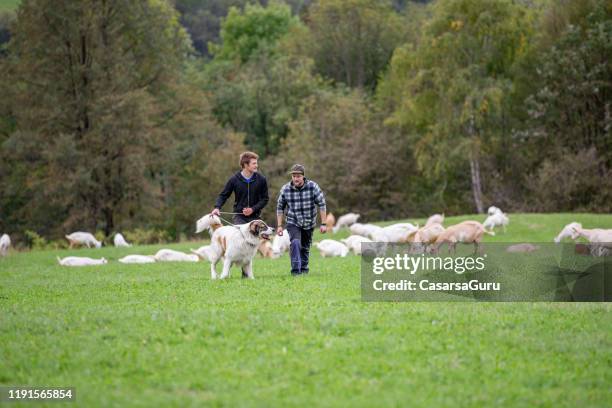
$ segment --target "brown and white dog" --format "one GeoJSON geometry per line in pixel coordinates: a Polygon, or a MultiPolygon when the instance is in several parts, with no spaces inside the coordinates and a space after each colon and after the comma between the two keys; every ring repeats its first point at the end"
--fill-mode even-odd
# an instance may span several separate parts
{"type": "Polygon", "coordinates": [[[211,239],[211,244],[207,251],[208,259],[211,263],[211,279],[217,279],[216,264],[223,258],[223,269],[219,278],[222,279],[229,277],[230,269],[233,264],[240,265],[242,270],[242,276],[254,279],[252,267],[252,261],[262,240],[269,240],[274,230],[265,224],[262,220],[255,220],[243,225],[229,226],[224,226],[215,230],[211,239]]]}

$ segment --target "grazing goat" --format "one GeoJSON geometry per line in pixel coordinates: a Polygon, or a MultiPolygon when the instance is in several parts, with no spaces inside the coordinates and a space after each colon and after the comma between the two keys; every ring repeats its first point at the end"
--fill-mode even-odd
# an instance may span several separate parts
{"type": "Polygon", "coordinates": [[[334,256],[346,257],[349,251],[348,247],[339,241],[329,239],[325,239],[315,244],[315,245],[319,250],[322,257],[336,257],[334,256]]]}
{"type": "Polygon", "coordinates": [[[427,227],[431,225],[438,224],[442,225],[445,217],[444,214],[435,214],[431,216],[430,216],[426,222],[424,227],[427,227]]]}
{"type": "Polygon", "coordinates": [[[561,231],[554,239],[555,244],[556,243],[560,243],[563,239],[567,238],[571,238],[573,234],[573,228],[582,228],[581,224],[577,222],[573,222],[571,223],[566,225],[561,231]]]}
{"type": "Polygon", "coordinates": [[[481,253],[481,241],[484,234],[495,235],[495,233],[486,231],[484,227],[480,222],[474,221],[465,221],[458,224],[447,227],[438,237],[435,242],[434,252],[438,253],[442,244],[447,243],[450,251],[456,252],[456,245],[458,242],[463,243],[473,243],[475,248],[475,253],[481,253]]]}
{"type": "Polygon", "coordinates": [[[500,212],[496,212],[496,213],[487,217],[483,224],[484,228],[491,231],[498,226],[502,226],[505,234],[506,228],[509,223],[509,218],[504,214],[500,212]]]}
{"type": "Polygon", "coordinates": [[[121,233],[116,233],[114,237],[114,246],[117,247],[131,247],[131,244],[128,244],[127,242],[121,233]]]}
{"type": "Polygon", "coordinates": [[[489,206],[487,213],[489,216],[493,215],[497,213],[503,213],[498,207],[492,206],[490,208],[489,206]]]}
{"type": "Polygon", "coordinates": [[[352,234],[359,235],[370,238],[372,238],[373,234],[378,231],[382,231],[382,227],[372,224],[366,224],[356,223],[348,227],[352,234]]]}
{"type": "Polygon", "coordinates": [[[87,246],[89,248],[93,246],[96,248],[100,248],[102,246],[102,242],[98,241],[91,233],[85,232],[75,232],[65,236],[70,244],[70,248],[81,245],[87,246]]]}
{"type": "Polygon", "coordinates": [[[360,216],[360,214],[353,213],[349,213],[339,217],[334,228],[333,227],[333,232],[336,233],[340,228],[345,227],[349,227],[355,223],[356,223],[360,216]]]}
{"type": "Polygon", "coordinates": [[[345,245],[357,255],[361,255],[362,251],[361,246],[362,243],[372,242],[371,240],[362,236],[358,235],[352,235],[347,238],[341,240],[345,245]]]}

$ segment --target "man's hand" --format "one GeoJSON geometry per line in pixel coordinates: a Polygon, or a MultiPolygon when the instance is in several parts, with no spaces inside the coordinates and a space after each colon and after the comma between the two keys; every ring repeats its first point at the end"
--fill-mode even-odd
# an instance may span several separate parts
{"type": "Polygon", "coordinates": [[[249,216],[254,212],[252,208],[244,208],[242,211],[244,215],[248,217],[249,216]]]}
{"type": "Polygon", "coordinates": [[[282,226],[278,226],[276,230],[277,235],[282,236],[283,234],[283,228],[282,226]]]}
{"type": "Polygon", "coordinates": [[[320,232],[323,234],[325,234],[327,230],[327,229],[326,225],[321,225],[320,228],[320,232]]]}
{"type": "Polygon", "coordinates": [[[219,216],[220,214],[220,210],[218,208],[214,208],[212,212],[211,211],[211,215],[219,216]]]}

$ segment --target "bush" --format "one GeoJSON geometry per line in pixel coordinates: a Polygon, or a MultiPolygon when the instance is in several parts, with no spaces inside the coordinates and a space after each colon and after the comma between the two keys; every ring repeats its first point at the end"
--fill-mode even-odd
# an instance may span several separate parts
{"type": "Polygon", "coordinates": [[[26,230],[24,233],[24,237],[25,245],[33,250],[57,249],[68,248],[68,243],[64,240],[60,240],[48,241],[43,237],[40,236],[37,232],[30,230],[26,230]]]}
{"type": "Polygon", "coordinates": [[[527,180],[528,189],[532,192],[534,200],[532,209],[536,211],[572,211],[595,212],[608,212],[612,210],[612,170],[606,167],[602,158],[598,156],[595,149],[591,148],[574,153],[564,151],[560,153],[556,159],[549,159],[544,161],[532,178],[527,180]]]}
{"type": "Polygon", "coordinates": [[[147,229],[137,228],[130,231],[125,231],[123,234],[127,241],[135,245],[152,244],[164,243],[169,242],[171,237],[167,231],[156,229],[147,229]]]}

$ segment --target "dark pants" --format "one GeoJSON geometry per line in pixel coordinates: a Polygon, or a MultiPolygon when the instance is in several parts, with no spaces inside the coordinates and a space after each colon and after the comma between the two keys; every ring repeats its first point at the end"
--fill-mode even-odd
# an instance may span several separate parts
{"type": "Polygon", "coordinates": [[[309,270],[308,265],[310,248],[312,241],[313,228],[306,230],[288,223],[287,228],[290,238],[291,275],[307,274],[309,270]]]}

